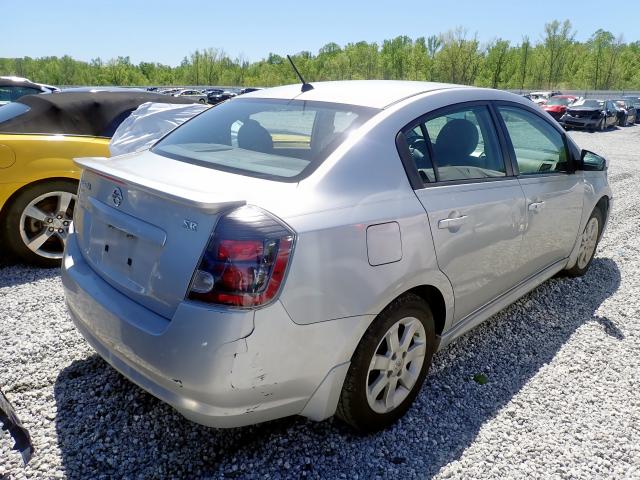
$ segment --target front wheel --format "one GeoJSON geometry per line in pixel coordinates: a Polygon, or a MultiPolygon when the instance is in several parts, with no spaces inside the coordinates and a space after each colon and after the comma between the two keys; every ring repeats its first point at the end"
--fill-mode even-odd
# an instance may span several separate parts
{"type": "Polygon", "coordinates": [[[353,356],[341,394],[336,414],[339,418],[359,430],[365,432],[377,431],[390,425],[406,413],[420,390],[431,363],[435,348],[436,340],[434,319],[428,304],[415,294],[407,294],[397,299],[378,315],[361,340],[353,356]]]}
{"type": "Polygon", "coordinates": [[[604,216],[602,212],[599,208],[595,208],[586,224],[580,239],[579,253],[575,265],[571,268],[564,271],[569,276],[576,277],[585,275],[589,268],[595,254],[596,249],[604,224],[604,216]]]}
{"type": "Polygon", "coordinates": [[[70,180],[55,180],[30,186],[21,191],[9,205],[4,220],[5,237],[10,250],[13,254],[26,263],[47,267],[56,267],[60,265],[68,232],[72,221],[77,192],[77,182],[70,180]]]}
{"type": "Polygon", "coordinates": [[[204,104],[206,103],[206,100],[204,99],[199,99],[199,103],[204,104]]]}

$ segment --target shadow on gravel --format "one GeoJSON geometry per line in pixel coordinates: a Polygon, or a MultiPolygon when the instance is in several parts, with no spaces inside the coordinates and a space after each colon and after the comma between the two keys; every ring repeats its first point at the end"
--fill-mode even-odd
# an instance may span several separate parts
{"type": "Polygon", "coordinates": [[[12,263],[13,264],[4,264],[0,263],[0,288],[15,286],[61,275],[60,274],[60,268],[41,268],[12,263]]]}
{"type": "Polygon", "coordinates": [[[132,478],[202,478],[259,476],[333,478],[344,472],[348,477],[371,478],[378,476],[431,477],[443,467],[457,459],[473,442],[483,424],[495,416],[544,365],[548,364],[579,327],[589,322],[596,322],[603,327],[601,333],[622,340],[623,333],[607,318],[595,315],[598,307],[619,288],[620,272],[615,262],[607,258],[595,258],[588,275],[580,279],[554,278],[437,354],[426,383],[409,413],[390,429],[377,435],[359,436],[336,420],[315,423],[299,418],[291,418],[233,430],[215,430],[190,423],[165,405],[129,382],[96,355],[72,363],[59,374],[55,386],[57,434],[64,467],[69,478],[127,477],[132,478]],[[488,378],[488,383],[480,385],[472,380],[480,372],[488,378]]]}

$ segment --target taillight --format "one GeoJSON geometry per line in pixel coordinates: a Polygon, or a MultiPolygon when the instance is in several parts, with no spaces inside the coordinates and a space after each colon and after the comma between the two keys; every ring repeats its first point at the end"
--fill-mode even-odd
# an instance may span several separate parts
{"type": "Polygon", "coordinates": [[[256,207],[244,206],[228,213],[221,217],[208,243],[201,261],[193,276],[187,298],[204,302],[242,307],[255,307],[267,303],[275,297],[284,278],[293,246],[294,235],[291,230],[276,219],[256,207]]]}

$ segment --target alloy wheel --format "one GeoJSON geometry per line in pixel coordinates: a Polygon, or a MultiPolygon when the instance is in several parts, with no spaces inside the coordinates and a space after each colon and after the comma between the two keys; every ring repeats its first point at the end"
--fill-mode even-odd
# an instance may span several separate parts
{"type": "Polygon", "coordinates": [[[425,360],[426,348],[426,334],[424,326],[416,317],[406,317],[393,324],[385,334],[377,347],[369,366],[366,382],[366,394],[368,403],[372,410],[381,414],[392,411],[404,401],[415,385],[425,360]]]}
{"type": "Polygon", "coordinates": [[[599,227],[597,218],[592,217],[587,224],[581,237],[581,242],[578,255],[577,264],[580,269],[584,269],[589,262],[595,250],[597,244],[599,227]]]}
{"type": "Polygon", "coordinates": [[[20,236],[26,247],[41,257],[52,259],[62,259],[64,247],[73,215],[73,211],[77,196],[67,191],[52,191],[39,196],[32,200],[22,212],[20,220],[20,236]]]}

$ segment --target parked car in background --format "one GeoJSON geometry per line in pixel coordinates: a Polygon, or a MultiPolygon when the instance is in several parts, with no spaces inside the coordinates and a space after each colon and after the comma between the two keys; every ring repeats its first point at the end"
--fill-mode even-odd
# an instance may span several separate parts
{"type": "Polygon", "coordinates": [[[551,97],[558,95],[562,95],[562,93],[558,91],[540,91],[536,92],[532,92],[529,94],[530,98],[533,102],[543,106],[551,97]]]}
{"type": "Polygon", "coordinates": [[[623,99],[630,102],[634,107],[636,110],[636,120],[635,118],[636,123],[640,123],[640,115],[638,115],[638,112],[640,112],[640,97],[634,96],[624,96],[623,99]]]}
{"type": "Polygon", "coordinates": [[[241,88],[238,93],[238,95],[240,95],[253,92],[256,91],[263,89],[259,87],[244,87],[246,88],[241,88]]]}
{"type": "Polygon", "coordinates": [[[580,128],[590,130],[599,130],[603,131],[617,124],[618,120],[618,116],[617,110],[613,102],[609,100],[581,99],[574,102],[571,106],[567,107],[566,112],[561,118],[559,122],[566,128],[580,128]]]}
{"type": "Polygon", "coordinates": [[[225,90],[220,93],[210,93],[207,98],[207,102],[210,104],[215,105],[222,102],[232,98],[238,94],[227,90],[225,90]]]}
{"type": "Polygon", "coordinates": [[[336,414],[359,430],[374,431],[388,426],[405,413],[417,396],[436,351],[559,272],[576,277],[587,272],[608,217],[611,195],[604,158],[580,149],[556,122],[527,100],[504,91],[424,82],[346,81],[314,83],[312,88],[291,85],[245,94],[206,111],[172,131],[147,151],[111,159],[78,159],[83,172],[74,222],[63,260],[62,281],[71,318],[88,343],[118,371],[195,422],[218,427],[235,427],[297,414],[319,421],[336,414]],[[275,140],[283,132],[308,139],[297,148],[275,140]]]}
{"type": "Polygon", "coordinates": [[[0,105],[2,105],[13,102],[26,95],[45,93],[50,93],[50,91],[41,85],[20,77],[8,77],[0,77],[0,105]]]}
{"type": "Polygon", "coordinates": [[[615,99],[613,101],[618,113],[617,115],[618,121],[618,126],[626,126],[630,124],[635,124],[637,119],[637,111],[632,101],[624,99],[615,99]]]}
{"type": "Polygon", "coordinates": [[[573,102],[577,100],[577,97],[570,95],[557,95],[550,98],[541,108],[551,115],[555,120],[559,120],[565,113],[568,106],[570,106],[573,102]]]}
{"type": "Polygon", "coordinates": [[[188,98],[195,101],[203,104],[207,103],[207,96],[202,92],[198,90],[194,90],[184,89],[172,94],[175,97],[188,98]]]}
{"type": "Polygon", "coordinates": [[[140,105],[146,102],[179,103],[194,103],[188,99],[171,97],[145,92],[63,92],[47,95],[27,95],[0,108],[0,244],[23,262],[50,267],[59,265],[74,209],[80,169],[73,163],[73,158],[83,156],[109,156],[109,139],[123,120],[140,105]]]}
{"type": "Polygon", "coordinates": [[[175,88],[171,88],[167,89],[162,89],[157,92],[165,95],[172,95],[182,90],[183,89],[175,88]]]}

